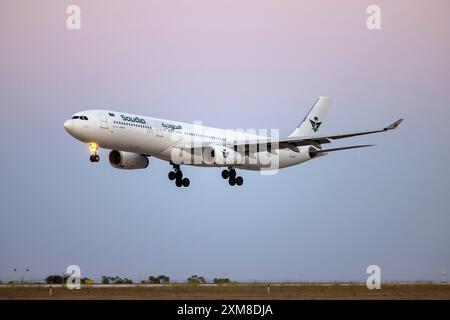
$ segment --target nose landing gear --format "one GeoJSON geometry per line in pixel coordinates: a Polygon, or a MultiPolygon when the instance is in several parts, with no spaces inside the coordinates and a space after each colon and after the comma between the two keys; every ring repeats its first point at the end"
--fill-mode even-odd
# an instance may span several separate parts
{"type": "Polygon", "coordinates": [[[228,169],[230,170],[223,170],[221,175],[223,179],[228,179],[229,185],[233,186],[236,185],[241,186],[243,183],[243,179],[241,176],[237,176],[236,178],[236,173],[235,169],[231,168],[228,169]]]}
{"type": "Polygon", "coordinates": [[[173,171],[170,171],[168,175],[169,180],[175,180],[175,183],[177,187],[189,187],[190,183],[190,180],[187,178],[183,178],[183,174],[181,170],[179,165],[172,164],[173,166],[173,171]]]}
{"type": "Polygon", "coordinates": [[[99,155],[91,155],[90,157],[90,161],[93,162],[99,162],[100,158],[99,159],[99,155]]]}
{"type": "Polygon", "coordinates": [[[90,161],[94,163],[95,162],[99,162],[100,158],[98,154],[98,151],[99,147],[97,143],[90,143],[89,142],[88,147],[92,154],[90,157],[90,161]]]}

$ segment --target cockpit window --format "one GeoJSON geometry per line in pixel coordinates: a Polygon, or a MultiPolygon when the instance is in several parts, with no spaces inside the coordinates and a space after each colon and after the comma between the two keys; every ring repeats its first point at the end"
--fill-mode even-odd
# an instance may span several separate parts
{"type": "Polygon", "coordinates": [[[73,116],[72,119],[89,120],[88,119],[86,116],[73,116]]]}

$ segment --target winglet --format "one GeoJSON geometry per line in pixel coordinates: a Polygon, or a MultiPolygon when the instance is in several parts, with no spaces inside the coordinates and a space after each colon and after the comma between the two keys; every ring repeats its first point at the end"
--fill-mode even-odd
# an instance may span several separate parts
{"type": "Polygon", "coordinates": [[[396,121],[387,127],[383,129],[386,131],[387,130],[392,130],[398,127],[403,120],[404,119],[400,119],[396,121]]]}

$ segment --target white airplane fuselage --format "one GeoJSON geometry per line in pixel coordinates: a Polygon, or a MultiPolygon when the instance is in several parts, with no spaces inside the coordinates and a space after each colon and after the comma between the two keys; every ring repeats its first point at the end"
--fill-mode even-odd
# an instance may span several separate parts
{"type": "Polygon", "coordinates": [[[204,167],[226,167],[222,172],[222,178],[227,180],[231,186],[243,184],[243,177],[238,176],[235,169],[258,170],[275,170],[299,164],[314,158],[325,155],[330,152],[368,147],[373,145],[356,145],[323,149],[322,145],[341,139],[393,130],[399,126],[403,119],[399,119],[386,127],[370,130],[323,135],[322,131],[330,103],[329,97],[319,97],[316,102],[297,127],[287,138],[270,137],[247,132],[208,127],[198,124],[193,124],[106,110],[89,110],[76,113],[63,124],[69,134],[88,145],[91,152],[90,162],[99,162],[98,148],[110,149],[109,162],[116,169],[145,169],[149,164],[149,156],[170,162],[174,169],[168,173],[168,178],[175,181],[177,187],[187,187],[191,184],[189,178],[183,176],[180,165],[188,165],[204,167]]]}
{"type": "MultiPolygon", "coordinates": [[[[232,145],[236,141],[268,140],[266,136],[232,130],[228,130],[150,117],[106,110],[89,110],[78,112],[64,123],[65,130],[75,138],[85,143],[96,143],[101,148],[129,152],[157,158],[173,162],[174,147],[186,144],[212,144],[220,146],[232,145]],[[79,117],[87,117],[88,121],[79,117]]],[[[246,155],[241,164],[228,164],[206,163],[201,160],[201,154],[193,155],[196,161],[184,162],[179,164],[209,167],[232,167],[250,170],[259,170],[267,167],[267,162],[259,161],[262,155],[268,156],[267,150],[246,155]]],[[[281,149],[271,150],[272,154],[277,156],[277,167],[282,168],[298,164],[311,159],[308,151],[310,146],[299,146],[297,150],[287,149],[281,149]]]]}

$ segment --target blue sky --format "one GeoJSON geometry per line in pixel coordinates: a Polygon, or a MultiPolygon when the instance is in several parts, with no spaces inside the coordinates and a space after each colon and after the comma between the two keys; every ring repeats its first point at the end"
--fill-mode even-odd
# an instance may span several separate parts
{"type": "Polygon", "coordinates": [[[80,264],[82,275],[98,279],[104,274],[126,276],[135,280],[157,274],[166,274],[179,281],[195,273],[210,279],[222,275],[237,280],[309,280],[313,281],[342,280],[365,281],[367,265],[379,264],[384,280],[439,280],[441,271],[450,270],[449,161],[449,83],[450,79],[448,1],[379,1],[383,16],[381,31],[368,31],[365,25],[367,2],[299,1],[243,1],[233,5],[228,2],[122,1],[78,1],[82,11],[82,30],[69,32],[65,27],[67,1],[45,1],[37,3],[2,1],[0,13],[0,105],[2,111],[0,173],[0,279],[7,281],[13,278],[12,270],[30,268],[30,278],[41,279],[50,274],[63,273],[69,264],[80,264]],[[94,165],[88,161],[88,148],[68,135],[63,128],[64,121],[79,109],[104,108],[188,122],[200,120],[206,125],[227,128],[279,128],[282,136],[289,135],[319,95],[331,96],[332,105],[324,131],[330,133],[382,127],[402,116],[405,120],[397,131],[339,142],[336,146],[374,142],[375,148],[338,152],[266,177],[254,172],[241,172],[245,186],[232,188],[220,178],[220,170],[185,167],[184,172],[191,180],[191,188],[178,189],[167,178],[169,164],[152,158],[148,169],[140,171],[118,171],[107,164],[107,151],[101,151],[102,162],[94,165]]]}

